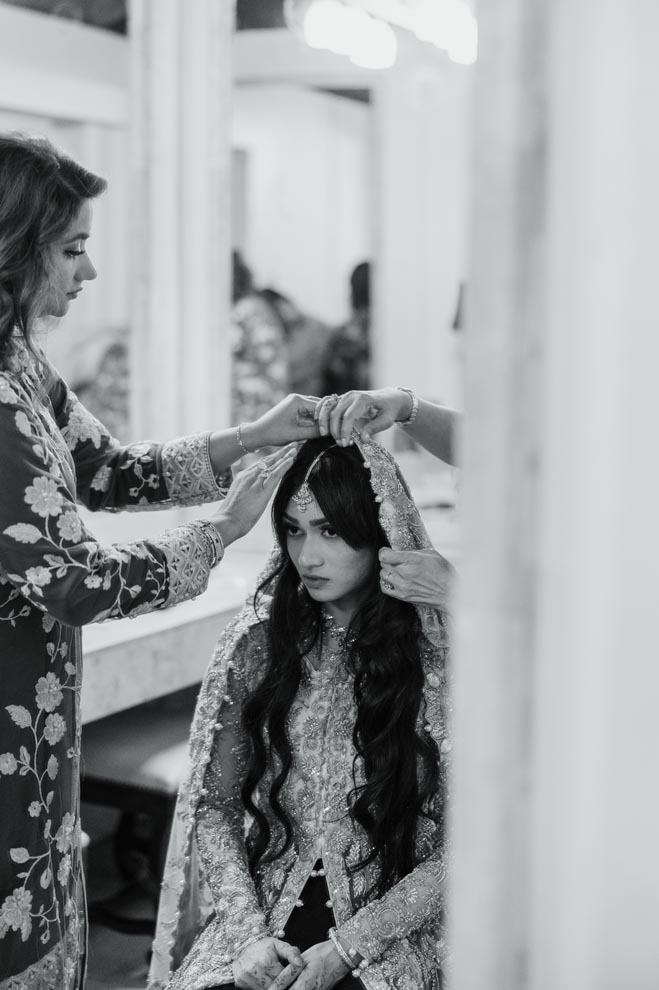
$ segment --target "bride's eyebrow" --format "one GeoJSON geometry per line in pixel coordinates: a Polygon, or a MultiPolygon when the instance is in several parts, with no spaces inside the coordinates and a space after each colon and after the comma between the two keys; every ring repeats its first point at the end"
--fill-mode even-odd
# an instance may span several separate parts
{"type": "MultiPolygon", "coordinates": [[[[309,520],[309,525],[315,527],[319,527],[327,524],[327,519],[324,517],[317,517],[309,520]]],[[[299,520],[284,513],[283,516],[283,521],[295,526],[299,526],[299,520]]]]}

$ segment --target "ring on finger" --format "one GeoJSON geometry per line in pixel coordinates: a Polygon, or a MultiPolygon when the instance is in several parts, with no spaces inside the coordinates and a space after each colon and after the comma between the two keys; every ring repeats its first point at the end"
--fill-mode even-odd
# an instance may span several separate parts
{"type": "Polygon", "coordinates": [[[381,575],[381,586],[385,589],[389,591],[393,591],[394,587],[392,582],[387,575],[381,575]]]}

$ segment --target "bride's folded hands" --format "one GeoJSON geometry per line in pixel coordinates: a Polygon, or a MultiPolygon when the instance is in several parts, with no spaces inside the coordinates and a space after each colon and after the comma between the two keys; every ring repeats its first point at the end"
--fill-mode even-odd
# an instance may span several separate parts
{"type": "Polygon", "coordinates": [[[290,978],[289,982],[282,982],[277,986],[287,987],[293,982],[304,967],[304,962],[298,949],[285,941],[272,937],[266,937],[247,946],[232,965],[236,990],[261,990],[272,985],[281,974],[286,973],[290,978]]]}
{"type": "Polygon", "coordinates": [[[305,968],[294,973],[290,966],[280,973],[270,985],[269,990],[304,990],[331,990],[347,976],[350,970],[346,963],[342,960],[332,942],[328,940],[312,946],[300,955],[305,968]]]}

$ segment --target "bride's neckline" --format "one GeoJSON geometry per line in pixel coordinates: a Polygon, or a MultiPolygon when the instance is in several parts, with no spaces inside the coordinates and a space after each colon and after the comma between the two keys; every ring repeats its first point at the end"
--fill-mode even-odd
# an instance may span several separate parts
{"type": "Polygon", "coordinates": [[[321,673],[325,666],[325,659],[332,658],[338,660],[345,656],[352,642],[352,636],[349,636],[347,627],[341,626],[331,614],[323,609],[321,613],[321,632],[316,649],[313,650],[313,655],[307,654],[306,659],[308,668],[312,676],[321,673]],[[332,648],[331,642],[336,645],[332,648]]]}

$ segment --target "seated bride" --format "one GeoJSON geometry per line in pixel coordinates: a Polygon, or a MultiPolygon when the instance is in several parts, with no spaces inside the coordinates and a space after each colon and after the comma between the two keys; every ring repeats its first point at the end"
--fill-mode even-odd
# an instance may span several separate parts
{"type": "Polygon", "coordinates": [[[272,506],[276,545],[253,596],[222,635],[202,686],[191,732],[191,771],[179,795],[163,889],[149,987],[176,990],[220,988],[323,990],[365,987],[369,990],[439,990],[447,951],[444,937],[446,764],[448,714],[445,619],[437,610],[407,604],[380,591],[378,549],[420,549],[431,544],[393,457],[374,440],[344,448],[326,438],[305,443],[281,483],[272,506]]]}

